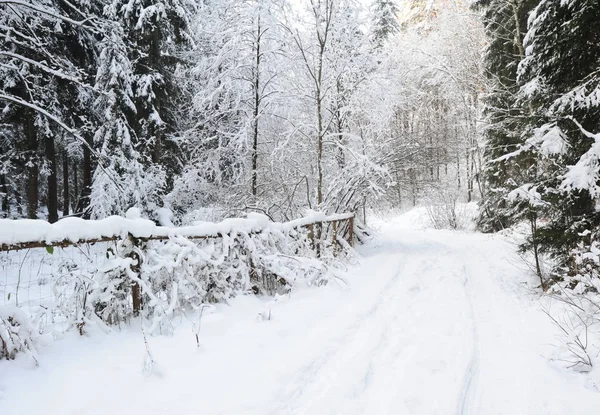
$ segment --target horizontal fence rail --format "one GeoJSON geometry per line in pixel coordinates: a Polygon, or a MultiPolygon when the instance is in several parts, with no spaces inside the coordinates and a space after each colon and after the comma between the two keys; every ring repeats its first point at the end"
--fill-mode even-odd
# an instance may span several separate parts
{"type": "Polygon", "coordinates": [[[77,218],[66,218],[53,224],[40,220],[20,219],[22,220],[0,219],[0,252],[36,248],[65,247],[114,241],[130,237],[145,241],[156,240],[167,240],[174,237],[184,237],[190,239],[201,239],[220,238],[233,232],[260,233],[267,228],[279,230],[289,230],[297,228],[305,228],[310,230],[312,240],[316,237],[314,231],[315,227],[331,225],[334,230],[334,242],[339,242],[337,237],[341,235],[350,246],[354,246],[354,213],[327,215],[317,213],[300,219],[284,223],[272,222],[262,215],[252,215],[247,219],[227,219],[219,223],[204,223],[191,226],[170,228],[156,225],[153,221],[142,219],[131,219],[115,216],[100,220],[88,220],[77,218]],[[343,234],[340,225],[346,223],[343,234]]]}

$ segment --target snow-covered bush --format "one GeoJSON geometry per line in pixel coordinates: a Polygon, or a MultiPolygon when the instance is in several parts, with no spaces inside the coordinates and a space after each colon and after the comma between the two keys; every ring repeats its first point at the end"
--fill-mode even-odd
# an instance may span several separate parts
{"type": "Polygon", "coordinates": [[[15,359],[16,355],[23,352],[30,353],[33,349],[33,338],[35,333],[30,324],[29,318],[23,311],[16,307],[8,306],[0,306],[0,360],[4,359],[11,360],[15,359]]]}
{"type": "MultiPolygon", "coordinates": [[[[20,307],[32,321],[39,322],[40,332],[59,335],[65,331],[75,329],[82,334],[92,327],[104,329],[129,322],[138,317],[147,333],[153,334],[172,331],[172,318],[211,303],[222,302],[241,294],[273,295],[287,293],[296,285],[318,286],[338,277],[344,265],[344,258],[351,249],[345,239],[349,222],[313,224],[327,218],[322,214],[313,212],[306,218],[286,223],[273,223],[264,215],[250,214],[244,219],[228,219],[219,223],[197,222],[190,226],[177,228],[161,227],[132,213],[126,218],[114,216],[101,221],[63,220],[53,225],[43,222],[23,222],[7,221],[0,238],[3,243],[16,244],[32,241],[59,242],[69,240],[74,243],[105,238],[107,242],[85,244],[81,247],[34,249],[21,257],[15,252],[3,253],[3,268],[14,282],[0,287],[0,298],[6,297],[11,305],[20,307]],[[26,286],[19,287],[22,273],[27,278],[26,286]],[[27,269],[21,269],[24,263],[28,263],[27,269]]],[[[345,215],[336,215],[337,219],[347,219],[345,215]]]]}
{"type": "Polygon", "coordinates": [[[573,250],[571,258],[572,264],[572,276],[568,277],[569,287],[576,291],[575,292],[584,294],[589,292],[600,293],[600,242],[594,240],[588,244],[580,243],[577,249],[573,250]]]}
{"type": "Polygon", "coordinates": [[[561,294],[568,290],[569,295],[585,295],[589,294],[600,295],[600,243],[597,232],[592,232],[587,230],[579,234],[583,241],[579,243],[575,249],[572,249],[569,257],[564,266],[556,266],[550,278],[551,289],[551,293],[556,294],[561,294]]]}
{"type": "Polygon", "coordinates": [[[461,194],[460,189],[441,186],[434,186],[431,191],[427,206],[428,215],[432,225],[436,229],[463,229],[467,226],[468,222],[467,214],[465,210],[465,205],[458,202],[461,194]]]}
{"type": "MultiPolygon", "coordinates": [[[[316,258],[316,252],[310,245],[306,229],[281,230],[267,228],[261,232],[232,232],[221,237],[196,240],[176,236],[165,242],[152,242],[144,252],[141,262],[139,282],[142,296],[142,313],[149,325],[148,333],[171,331],[171,317],[184,313],[188,310],[199,309],[203,304],[224,301],[236,295],[246,293],[271,295],[285,293],[297,284],[316,285],[323,284],[336,275],[336,270],[341,263],[333,256],[333,245],[322,243],[321,258],[316,258]]],[[[118,298],[129,298],[129,291],[118,298]]]]}
{"type": "Polygon", "coordinates": [[[569,368],[581,372],[588,372],[596,365],[600,363],[598,357],[600,350],[600,243],[597,239],[597,232],[585,231],[580,235],[585,242],[581,242],[576,248],[572,250],[569,262],[565,267],[558,267],[554,271],[550,289],[551,298],[555,299],[561,305],[553,313],[547,312],[560,330],[559,343],[555,352],[555,359],[566,364],[569,368]]]}
{"type": "Polygon", "coordinates": [[[107,251],[107,261],[97,271],[94,277],[94,283],[85,294],[88,299],[87,304],[93,308],[93,312],[102,320],[108,324],[114,325],[127,320],[133,315],[133,287],[139,284],[140,277],[138,273],[139,261],[141,255],[141,247],[135,244],[135,239],[131,237],[118,242],[114,250],[111,246],[107,251]]]}

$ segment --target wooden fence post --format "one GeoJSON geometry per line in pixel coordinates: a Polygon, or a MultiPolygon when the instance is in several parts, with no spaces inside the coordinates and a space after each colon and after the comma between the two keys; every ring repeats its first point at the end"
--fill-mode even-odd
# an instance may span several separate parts
{"type": "MultiPolygon", "coordinates": [[[[131,271],[135,273],[137,277],[141,279],[141,256],[134,250],[137,246],[137,240],[132,235],[128,235],[133,248],[128,256],[132,259],[133,263],[130,267],[131,271]]],[[[133,311],[134,316],[138,316],[142,307],[142,297],[141,288],[138,282],[135,280],[131,286],[132,301],[133,311]]]]}

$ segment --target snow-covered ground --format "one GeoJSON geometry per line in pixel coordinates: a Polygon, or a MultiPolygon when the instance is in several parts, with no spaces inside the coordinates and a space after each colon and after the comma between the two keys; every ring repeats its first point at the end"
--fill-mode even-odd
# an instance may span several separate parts
{"type": "Polygon", "coordinates": [[[348,272],[347,284],[331,284],[327,287],[295,290],[290,297],[273,300],[241,295],[227,305],[219,305],[203,316],[198,349],[193,329],[198,317],[176,322],[175,335],[148,337],[148,345],[156,364],[150,371],[143,369],[148,360],[144,340],[138,327],[130,327],[105,335],[99,332],[82,338],[74,334],[39,349],[36,369],[25,359],[0,363],[0,413],[9,415],[174,414],[505,414],[510,415],[599,414],[600,394],[592,376],[572,373],[548,362],[556,330],[542,311],[535,288],[536,282],[514,254],[514,246],[501,236],[424,229],[423,209],[417,209],[392,219],[378,222],[379,234],[373,241],[360,248],[361,264],[348,272]],[[271,319],[258,318],[270,313],[271,319]]]}

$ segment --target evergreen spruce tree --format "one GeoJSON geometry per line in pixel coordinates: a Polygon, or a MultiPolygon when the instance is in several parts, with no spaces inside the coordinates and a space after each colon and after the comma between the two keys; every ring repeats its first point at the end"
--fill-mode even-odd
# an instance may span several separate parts
{"type": "Polygon", "coordinates": [[[400,30],[400,25],[398,19],[399,8],[394,0],[375,0],[373,7],[373,15],[374,19],[373,36],[374,40],[378,46],[382,46],[385,41],[392,35],[400,30]]]}
{"type": "Polygon", "coordinates": [[[522,151],[540,160],[538,180],[525,184],[536,191],[542,200],[547,220],[534,237],[542,250],[557,256],[562,264],[567,263],[573,249],[585,240],[589,244],[590,232],[595,233],[600,223],[599,203],[600,197],[600,81],[600,33],[597,29],[597,23],[600,19],[600,4],[595,0],[579,0],[559,1],[542,0],[532,14],[525,44],[527,55],[520,68],[520,80],[523,85],[522,97],[532,104],[533,112],[526,130],[529,134],[522,151]]]}
{"type": "Polygon", "coordinates": [[[151,217],[159,206],[169,184],[169,177],[179,169],[178,148],[173,137],[178,127],[175,115],[179,102],[178,84],[174,77],[178,67],[182,62],[179,56],[181,47],[191,41],[186,31],[188,27],[188,15],[194,11],[195,2],[186,0],[171,0],[163,3],[150,0],[113,0],[104,10],[104,16],[107,22],[96,77],[96,90],[102,94],[96,99],[95,108],[100,117],[100,127],[93,138],[100,155],[99,165],[94,174],[90,202],[93,216],[100,217],[112,214],[122,214],[130,207],[135,206],[151,217]]]}
{"type": "Polygon", "coordinates": [[[132,64],[134,80],[132,87],[136,109],[136,120],[132,124],[141,143],[140,151],[154,164],[163,164],[171,174],[180,168],[175,160],[178,150],[172,135],[178,130],[175,114],[180,93],[174,76],[179,65],[183,64],[180,55],[181,49],[189,45],[192,39],[188,33],[190,16],[195,12],[196,2],[192,0],[169,0],[165,1],[147,0],[113,0],[106,16],[122,23],[129,59],[132,64]]]}
{"type": "Polygon", "coordinates": [[[529,107],[518,99],[519,87],[517,80],[517,68],[519,63],[525,56],[523,41],[527,25],[527,14],[536,6],[537,0],[477,0],[474,6],[483,11],[483,19],[489,43],[486,55],[486,71],[490,85],[490,93],[485,97],[487,125],[485,132],[486,145],[484,157],[486,162],[484,170],[485,193],[480,205],[480,215],[478,223],[481,230],[489,232],[504,229],[528,213],[521,203],[515,204],[507,200],[508,194],[526,180],[534,169],[532,160],[525,157],[503,157],[516,151],[522,142],[521,134],[525,117],[529,114],[529,107]]]}
{"type": "Polygon", "coordinates": [[[151,214],[159,205],[159,199],[165,184],[164,174],[160,165],[154,165],[139,151],[144,144],[139,141],[134,128],[137,117],[137,109],[134,102],[134,77],[132,65],[128,58],[122,30],[119,23],[114,22],[101,46],[95,89],[100,92],[95,102],[95,109],[100,116],[100,125],[94,137],[94,143],[100,155],[99,165],[95,171],[92,184],[90,206],[93,217],[100,218],[113,214],[123,214],[130,207],[137,207],[147,214],[151,214]]]}

